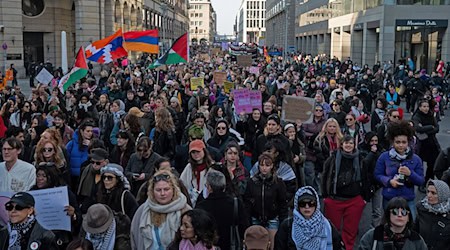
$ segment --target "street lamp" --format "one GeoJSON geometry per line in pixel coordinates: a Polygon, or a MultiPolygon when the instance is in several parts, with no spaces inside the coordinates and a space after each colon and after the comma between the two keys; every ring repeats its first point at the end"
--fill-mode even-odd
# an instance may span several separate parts
{"type": "Polygon", "coordinates": [[[165,34],[166,30],[165,21],[167,13],[168,7],[166,3],[161,3],[160,7],[162,11],[163,16],[162,25],[162,32],[163,30],[162,39],[162,46],[163,54],[165,51],[165,38],[166,40],[165,34]]]}

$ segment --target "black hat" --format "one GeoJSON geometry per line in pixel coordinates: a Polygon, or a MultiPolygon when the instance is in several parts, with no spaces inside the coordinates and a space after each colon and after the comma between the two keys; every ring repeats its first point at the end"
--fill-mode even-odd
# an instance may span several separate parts
{"type": "Polygon", "coordinates": [[[267,120],[271,120],[275,121],[279,126],[281,124],[280,117],[276,114],[271,114],[267,119],[267,120]]]}
{"type": "Polygon", "coordinates": [[[15,203],[18,205],[25,207],[34,207],[35,205],[35,201],[32,195],[28,193],[24,192],[18,192],[12,196],[9,202],[6,204],[15,203]]]}
{"type": "Polygon", "coordinates": [[[109,155],[107,151],[101,148],[95,148],[97,149],[93,149],[91,154],[88,156],[93,160],[99,161],[107,159],[109,155]]]}
{"type": "Polygon", "coordinates": [[[307,200],[315,201],[316,199],[317,198],[313,195],[308,193],[305,193],[301,195],[298,199],[298,201],[307,200]]]}

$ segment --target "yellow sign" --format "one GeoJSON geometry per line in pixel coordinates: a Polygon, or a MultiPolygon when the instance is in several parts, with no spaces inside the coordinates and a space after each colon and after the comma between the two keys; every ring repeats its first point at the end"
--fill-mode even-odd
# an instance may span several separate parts
{"type": "Polygon", "coordinates": [[[224,86],[224,92],[226,93],[230,93],[233,88],[234,90],[234,83],[229,81],[224,81],[223,88],[224,86]]]}
{"type": "Polygon", "coordinates": [[[190,80],[190,88],[193,92],[194,91],[198,89],[198,87],[204,88],[204,78],[202,77],[192,77],[190,80]]]}

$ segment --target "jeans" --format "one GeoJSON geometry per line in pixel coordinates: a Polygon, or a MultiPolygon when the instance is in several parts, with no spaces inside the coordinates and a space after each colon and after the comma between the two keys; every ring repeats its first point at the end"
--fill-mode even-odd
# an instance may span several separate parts
{"type": "Polygon", "coordinates": [[[320,186],[320,174],[315,171],[315,163],[311,161],[305,161],[304,168],[304,174],[305,182],[306,186],[311,186],[316,190],[320,197],[321,194],[320,186]]]}
{"type": "Polygon", "coordinates": [[[372,198],[372,227],[374,227],[374,228],[379,225],[380,225],[382,219],[383,213],[383,205],[382,188],[379,188],[379,189],[375,191],[374,195],[372,198]]]}
{"type": "MultiPolygon", "coordinates": [[[[415,221],[417,214],[416,205],[414,200],[410,200],[412,201],[407,201],[408,206],[412,215],[413,220],[415,221]]],[[[390,201],[388,200],[383,198],[383,206],[384,210],[386,210],[388,202],[390,201]]]]}
{"type": "MultiPolygon", "coordinates": [[[[277,230],[279,226],[279,222],[278,217],[274,218],[276,219],[268,220],[265,226],[264,224],[263,227],[264,227],[269,230],[277,230]]],[[[252,225],[260,225],[263,223],[258,219],[253,217],[251,218],[252,222],[252,225]]]]}

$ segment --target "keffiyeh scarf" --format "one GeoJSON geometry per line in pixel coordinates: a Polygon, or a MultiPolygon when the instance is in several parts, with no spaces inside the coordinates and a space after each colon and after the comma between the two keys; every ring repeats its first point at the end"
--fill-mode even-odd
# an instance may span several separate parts
{"type": "Polygon", "coordinates": [[[9,240],[9,250],[21,250],[21,244],[25,237],[30,231],[33,227],[36,221],[34,215],[30,215],[25,222],[18,224],[14,224],[10,223],[8,224],[9,240]]]}
{"type": "Polygon", "coordinates": [[[86,239],[92,242],[94,249],[99,250],[114,250],[116,231],[116,223],[114,219],[112,223],[106,232],[96,234],[86,233],[86,239]]]}

